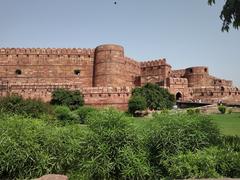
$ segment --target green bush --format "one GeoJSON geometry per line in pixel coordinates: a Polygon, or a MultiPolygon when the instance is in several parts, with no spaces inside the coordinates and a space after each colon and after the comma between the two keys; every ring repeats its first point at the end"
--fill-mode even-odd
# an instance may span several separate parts
{"type": "Polygon", "coordinates": [[[225,114],[226,110],[226,107],[222,105],[218,106],[218,109],[221,114],[225,114]]]}
{"type": "Polygon", "coordinates": [[[0,124],[1,122],[0,131],[0,179],[30,179],[42,176],[42,175],[51,173],[62,174],[66,174],[80,168],[82,159],[82,145],[84,141],[84,131],[78,126],[67,126],[61,127],[50,125],[44,121],[40,120],[37,121],[29,118],[25,118],[21,116],[13,116],[5,115],[0,117],[0,124]]]}
{"type": "Polygon", "coordinates": [[[69,121],[73,120],[73,115],[74,117],[73,113],[71,113],[70,109],[66,106],[58,106],[56,107],[55,108],[55,115],[58,120],[65,121],[69,121]]]}
{"type": "Polygon", "coordinates": [[[52,94],[51,104],[56,105],[62,105],[67,106],[72,110],[74,110],[78,108],[79,107],[84,105],[84,101],[83,96],[80,91],[77,90],[73,91],[62,89],[56,89],[52,94]]]}
{"type": "Polygon", "coordinates": [[[234,150],[232,151],[240,152],[240,136],[235,136],[226,135],[222,136],[222,144],[220,144],[220,147],[223,147],[227,149],[234,150]]]}
{"type": "Polygon", "coordinates": [[[52,109],[50,105],[39,100],[33,99],[24,99],[20,96],[18,96],[14,95],[14,96],[1,97],[0,100],[0,110],[3,112],[14,114],[16,114],[33,117],[33,118],[37,118],[44,114],[47,114],[52,113],[52,109]]]}
{"type": "Polygon", "coordinates": [[[128,112],[134,115],[135,115],[136,110],[137,111],[141,111],[146,109],[147,107],[146,101],[144,97],[140,96],[137,96],[133,95],[130,99],[128,103],[128,112]]]}
{"type": "Polygon", "coordinates": [[[155,170],[155,174],[160,177],[167,176],[167,172],[163,164],[162,165],[163,161],[174,155],[184,152],[193,151],[214,145],[220,144],[220,133],[216,125],[211,122],[207,117],[198,115],[190,115],[184,114],[168,115],[160,114],[155,116],[151,122],[151,126],[147,135],[146,142],[147,147],[150,154],[150,160],[152,165],[155,170]]]}
{"type": "Polygon", "coordinates": [[[200,109],[198,108],[196,108],[195,111],[196,114],[200,114],[200,109]]]}
{"type": "Polygon", "coordinates": [[[85,176],[85,179],[144,179],[150,176],[150,168],[147,159],[147,154],[140,139],[136,136],[135,132],[128,119],[124,115],[124,114],[112,109],[107,110],[99,111],[92,114],[89,118],[87,123],[88,123],[90,130],[88,135],[87,135],[85,152],[83,153],[84,157],[84,161],[82,167],[82,172],[85,176]]]}
{"type": "Polygon", "coordinates": [[[227,112],[228,114],[232,114],[232,110],[233,112],[232,108],[228,108],[227,112]]]}
{"type": "Polygon", "coordinates": [[[195,108],[197,109],[190,108],[188,109],[186,110],[188,111],[186,111],[188,115],[200,114],[200,109],[195,108]]]}
{"type": "Polygon", "coordinates": [[[240,176],[240,153],[229,151],[223,149],[213,148],[214,147],[195,152],[181,153],[175,156],[170,157],[169,159],[164,162],[170,178],[178,179],[199,178],[209,178],[230,177],[235,178],[240,176]]]}
{"type": "Polygon", "coordinates": [[[89,115],[92,113],[96,112],[98,110],[92,107],[84,106],[82,107],[80,107],[72,113],[76,114],[78,117],[77,119],[81,124],[85,124],[89,115]]]}
{"type": "Polygon", "coordinates": [[[150,109],[160,110],[165,109],[171,109],[173,106],[175,102],[175,96],[169,93],[167,89],[161,88],[159,85],[155,84],[148,83],[141,87],[134,88],[132,92],[133,96],[141,96],[145,98],[146,99],[147,107],[150,109]]]}

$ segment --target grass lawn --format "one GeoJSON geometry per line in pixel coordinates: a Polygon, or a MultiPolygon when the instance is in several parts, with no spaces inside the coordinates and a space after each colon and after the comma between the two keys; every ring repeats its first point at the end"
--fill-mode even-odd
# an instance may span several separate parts
{"type": "MultiPolygon", "coordinates": [[[[217,124],[220,129],[221,133],[225,134],[226,135],[236,135],[240,136],[240,113],[234,113],[230,114],[215,114],[209,115],[212,120],[217,124]]],[[[145,129],[148,125],[151,118],[144,117],[146,118],[133,118],[133,123],[137,130],[141,131],[145,129]]]]}
{"type": "Polygon", "coordinates": [[[214,114],[210,115],[210,116],[214,122],[218,125],[222,133],[228,135],[239,135],[240,137],[240,113],[233,113],[231,114],[214,114]]]}

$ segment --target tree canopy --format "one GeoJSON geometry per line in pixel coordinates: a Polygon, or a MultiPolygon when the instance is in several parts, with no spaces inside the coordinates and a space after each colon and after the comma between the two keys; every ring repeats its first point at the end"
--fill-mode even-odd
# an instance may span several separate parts
{"type": "MultiPolygon", "coordinates": [[[[233,28],[238,29],[240,26],[240,0],[226,0],[226,1],[221,12],[220,17],[220,18],[223,22],[222,27],[222,31],[226,31],[228,32],[230,27],[229,27],[232,23],[233,28]]],[[[208,0],[208,4],[211,5],[215,4],[215,0],[208,0]]]]}
{"type": "Polygon", "coordinates": [[[151,109],[159,110],[162,109],[167,109],[172,108],[173,105],[175,101],[175,99],[174,95],[170,94],[167,89],[161,88],[159,85],[155,84],[148,83],[141,87],[135,88],[132,93],[133,96],[141,96],[145,98],[147,105],[148,108],[151,109]]]}

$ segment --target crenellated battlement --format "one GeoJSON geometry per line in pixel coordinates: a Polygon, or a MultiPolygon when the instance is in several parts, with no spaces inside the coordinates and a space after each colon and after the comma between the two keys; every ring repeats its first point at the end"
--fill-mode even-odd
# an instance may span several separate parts
{"type": "Polygon", "coordinates": [[[177,99],[182,101],[197,100],[217,102],[224,99],[225,100],[231,98],[240,102],[240,92],[238,88],[232,86],[232,81],[222,79],[209,75],[208,67],[204,66],[189,67],[185,69],[173,70],[164,58],[155,60],[148,60],[141,62],[129,57],[125,56],[124,47],[116,44],[104,44],[91,49],[83,48],[0,48],[0,96],[5,96],[13,94],[17,94],[27,98],[35,98],[50,102],[52,93],[55,89],[60,88],[72,90],[80,90],[83,94],[86,105],[101,107],[104,106],[113,106],[125,110],[127,109],[128,101],[131,96],[131,89],[137,86],[142,86],[147,83],[155,83],[169,90],[177,99]]]}
{"type": "Polygon", "coordinates": [[[85,48],[0,48],[0,54],[14,55],[17,54],[33,54],[31,55],[38,54],[43,54],[52,55],[50,54],[73,55],[89,54],[94,54],[95,49],[85,48]]]}
{"type": "Polygon", "coordinates": [[[124,57],[125,63],[129,65],[134,66],[138,68],[140,68],[140,63],[136,60],[132,58],[126,57],[124,57]]]}
{"type": "Polygon", "coordinates": [[[185,78],[169,78],[170,84],[188,84],[188,80],[185,78]]]}
{"type": "Polygon", "coordinates": [[[170,65],[166,63],[166,59],[162,58],[164,59],[152,60],[140,62],[140,64],[141,68],[145,68],[149,67],[160,66],[165,65],[170,66],[170,65]]]}
{"type": "Polygon", "coordinates": [[[83,88],[82,90],[83,94],[97,94],[112,93],[131,93],[132,88],[130,87],[86,87],[88,88],[83,88]]]}

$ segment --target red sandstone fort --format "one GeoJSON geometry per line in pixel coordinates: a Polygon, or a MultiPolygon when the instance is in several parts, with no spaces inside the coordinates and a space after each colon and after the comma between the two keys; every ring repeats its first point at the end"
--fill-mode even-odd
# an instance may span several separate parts
{"type": "Polygon", "coordinates": [[[231,81],[217,78],[209,74],[208,67],[201,66],[197,67],[190,67],[186,69],[175,70],[167,63],[165,59],[154,60],[142,62],[129,58],[124,55],[124,49],[121,45],[103,45],[99,46],[94,49],[80,49],[76,48],[70,49],[49,48],[45,49],[41,48],[32,49],[14,48],[0,48],[0,96],[15,94],[21,95],[25,98],[39,98],[45,101],[49,101],[53,90],[57,88],[62,88],[74,90],[81,90],[84,96],[85,104],[97,106],[114,106],[121,109],[126,109],[129,97],[131,96],[131,89],[137,86],[141,86],[148,82],[155,83],[162,87],[167,88],[171,93],[175,95],[177,100],[184,101],[199,101],[209,103],[221,102],[231,103],[240,102],[240,93],[239,89],[233,86],[231,81]]]}

